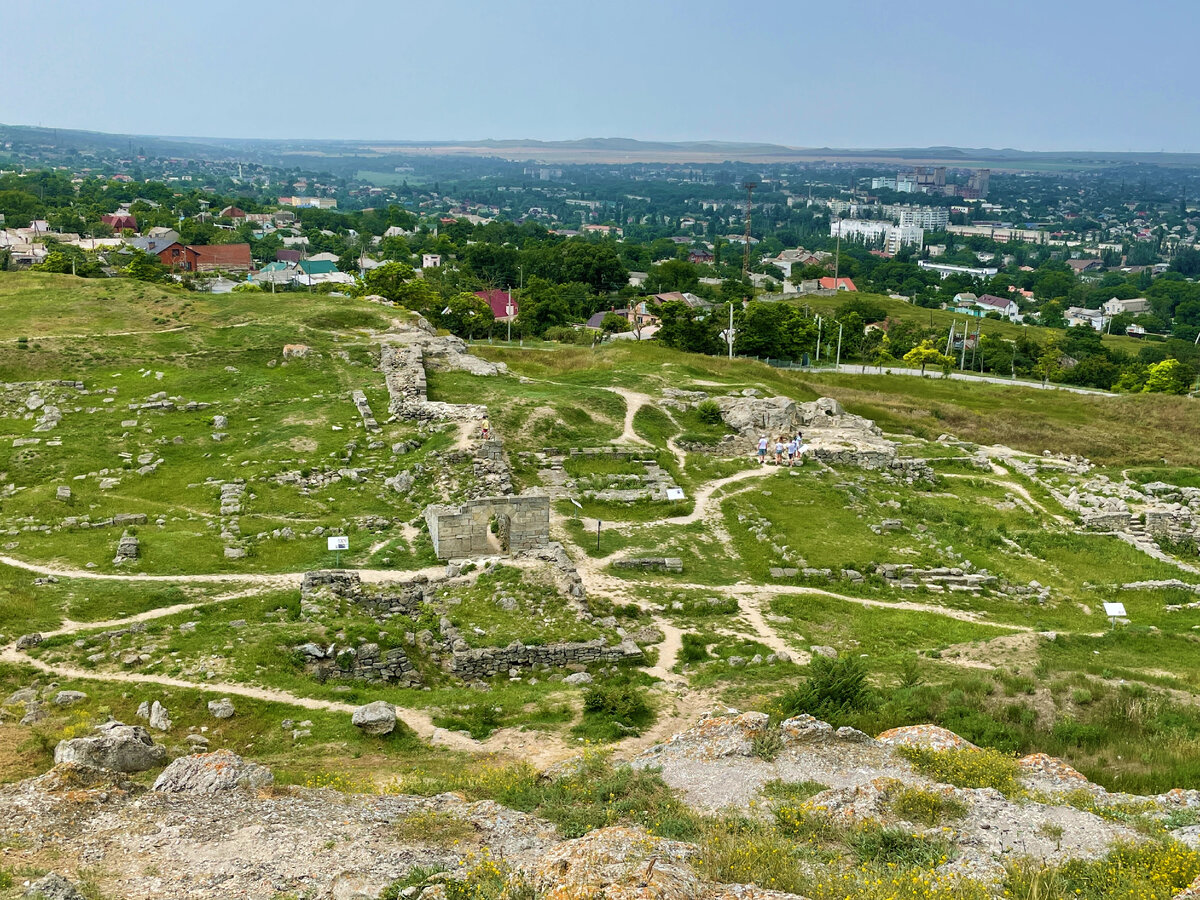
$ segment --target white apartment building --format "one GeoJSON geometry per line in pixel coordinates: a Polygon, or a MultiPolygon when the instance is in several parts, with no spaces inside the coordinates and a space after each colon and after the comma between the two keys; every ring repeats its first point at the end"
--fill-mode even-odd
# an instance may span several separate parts
{"type": "Polygon", "coordinates": [[[924,232],[920,225],[895,225],[887,221],[875,220],[841,219],[830,223],[830,235],[865,242],[874,242],[882,240],[884,250],[889,253],[897,253],[903,245],[914,246],[919,249],[923,246],[924,232]]]}
{"type": "Polygon", "coordinates": [[[949,223],[949,210],[943,207],[895,205],[883,206],[884,214],[898,221],[900,225],[915,225],[929,231],[944,230],[949,223]]]}

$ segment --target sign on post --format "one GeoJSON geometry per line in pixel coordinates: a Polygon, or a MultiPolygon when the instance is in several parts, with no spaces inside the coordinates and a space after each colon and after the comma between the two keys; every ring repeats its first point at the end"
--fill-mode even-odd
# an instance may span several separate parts
{"type": "Polygon", "coordinates": [[[340,567],[340,552],[349,549],[349,541],[347,536],[332,536],[327,539],[327,549],[335,552],[335,567],[340,567]]]}
{"type": "Polygon", "coordinates": [[[666,492],[666,498],[671,501],[685,500],[685,494],[683,489],[678,487],[674,487],[672,488],[668,488],[666,492]]]}
{"type": "Polygon", "coordinates": [[[1111,627],[1115,628],[1115,623],[1117,618],[1126,618],[1127,614],[1123,603],[1117,602],[1104,602],[1103,605],[1106,616],[1110,618],[1110,623],[1111,627]]]}

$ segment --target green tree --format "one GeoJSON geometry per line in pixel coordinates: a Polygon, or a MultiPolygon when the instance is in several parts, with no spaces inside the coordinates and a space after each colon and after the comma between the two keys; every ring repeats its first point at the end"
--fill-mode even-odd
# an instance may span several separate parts
{"type": "Polygon", "coordinates": [[[402,302],[407,284],[413,277],[414,271],[412,267],[406,263],[400,262],[389,262],[368,271],[363,279],[363,294],[368,295],[378,295],[397,302],[402,302]]]}
{"type": "Polygon", "coordinates": [[[156,282],[165,280],[168,274],[166,268],[157,257],[134,249],[130,262],[124,267],[123,272],[129,277],[142,281],[156,282]]]}
{"type": "Polygon", "coordinates": [[[605,334],[611,334],[621,332],[627,330],[630,324],[623,316],[611,311],[605,314],[601,322],[600,330],[605,334]]]}
{"type": "Polygon", "coordinates": [[[463,292],[448,300],[443,308],[434,317],[437,326],[443,328],[460,337],[471,337],[489,333],[494,322],[494,316],[490,307],[484,300],[472,293],[463,292]]]}
{"type": "Polygon", "coordinates": [[[727,321],[727,308],[724,317],[719,311],[712,315],[700,313],[686,304],[678,301],[669,301],[659,306],[660,328],[655,337],[666,346],[679,350],[716,355],[724,351],[726,346],[719,336],[721,326],[717,320],[727,321]]]}
{"type": "Polygon", "coordinates": [[[556,285],[541,277],[535,276],[527,279],[524,292],[521,299],[517,321],[522,333],[540,336],[549,328],[568,324],[572,317],[570,306],[556,285]]]}
{"type": "Polygon", "coordinates": [[[1166,359],[1149,367],[1143,392],[1154,393],[1186,394],[1191,386],[1195,378],[1194,372],[1182,362],[1176,359],[1166,359]]]}
{"type": "Polygon", "coordinates": [[[953,358],[941,352],[934,344],[933,339],[926,339],[903,355],[903,361],[909,366],[920,366],[922,376],[928,365],[935,365],[945,369],[947,365],[952,366],[954,362],[953,358]]]}

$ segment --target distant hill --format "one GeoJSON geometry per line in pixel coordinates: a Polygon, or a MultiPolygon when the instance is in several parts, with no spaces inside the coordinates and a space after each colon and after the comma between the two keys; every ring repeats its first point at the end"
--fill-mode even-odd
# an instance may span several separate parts
{"type": "Polygon", "coordinates": [[[1200,166],[1200,153],[1175,153],[1075,151],[1051,152],[946,146],[895,148],[794,147],[771,143],[703,140],[667,142],[618,137],[595,137],[572,140],[506,139],[420,141],[404,139],[352,140],[256,139],[118,134],[66,129],[0,124],[0,143],[13,142],[14,150],[52,158],[57,154],[76,153],[129,158],[134,155],[257,162],[273,164],[377,158],[398,155],[451,155],[500,158],[517,162],[534,161],[562,163],[712,163],[731,162],[764,163],[860,161],[864,163],[931,164],[1007,168],[1085,167],[1126,164],[1200,166]]]}

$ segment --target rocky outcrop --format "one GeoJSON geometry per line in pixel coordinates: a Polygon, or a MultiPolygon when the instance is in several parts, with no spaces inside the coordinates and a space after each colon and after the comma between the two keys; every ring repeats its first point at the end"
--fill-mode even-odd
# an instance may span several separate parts
{"type": "Polygon", "coordinates": [[[263,766],[247,761],[231,751],[223,749],[214,752],[182,757],[171,763],[159,776],[154,783],[153,790],[166,793],[215,794],[237,789],[256,790],[274,783],[274,775],[263,766]]]}
{"type": "Polygon", "coordinates": [[[716,885],[703,879],[693,867],[700,851],[695,845],[663,839],[636,827],[615,826],[596,830],[580,838],[558,844],[545,855],[529,879],[536,896],[550,898],[605,898],[609,900],[785,900],[804,900],[797,895],[746,885],[716,885]]]}
{"type": "Polygon", "coordinates": [[[145,771],[165,764],[167,759],[166,748],[154,742],[147,731],[142,726],[130,726],[114,721],[97,727],[97,735],[60,741],[55,749],[54,758],[55,763],[70,763],[128,773],[145,771]]]}

